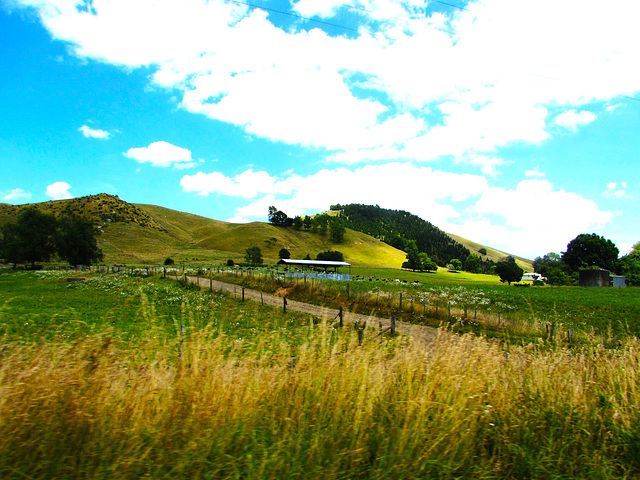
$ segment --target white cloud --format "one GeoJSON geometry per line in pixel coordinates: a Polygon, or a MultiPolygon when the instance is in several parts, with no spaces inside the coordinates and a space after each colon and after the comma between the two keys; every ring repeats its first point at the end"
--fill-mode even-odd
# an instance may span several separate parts
{"type": "Polygon", "coordinates": [[[31,193],[19,188],[17,188],[12,190],[7,194],[2,197],[3,200],[8,201],[28,200],[32,197],[31,193]]]}
{"type": "Polygon", "coordinates": [[[538,168],[540,167],[536,167],[532,169],[530,169],[525,171],[525,176],[530,177],[544,177],[546,176],[545,172],[543,172],[538,168]]]}
{"type": "Polygon", "coordinates": [[[597,117],[594,113],[587,111],[582,111],[578,112],[575,110],[571,110],[557,116],[554,121],[554,124],[572,131],[576,131],[579,127],[587,125],[595,121],[597,117]]]}
{"type": "Polygon", "coordinates": [[[450,173],[402,163],[367,166],[353,170],[342,168],[332,170],[324,169],[312,175],[304,176],[293,175],[282,178],[274,177],[265,172],[246,171],[234,177],[227,177],[222,172],[202,173],[183,177],[181,183],[183,190],[205,196],[214,193],[257,200],[236,210],[235,217],[242,218],[264,219],[269,205],[275,205],[290,216],[325,210],[333,203],[352,203],[379,204],[387,208],[406,209],[437,224],[458,216],[458,212],[448,203],[465,201],[482,193],[487,187],[486,178],[476,175],[450,173]]]}
{"type": "Polygon", "coordinates": [[[558,112],[552,124],[572,131],[596,120],[595,114],[580,108],[599,101],[606,105],[616,96],[634,94],[640,83],[640,69],[635,68],[640,51],[640,31],[633,22],[640,12],[640,4],[631,0],[612,0],[604,10],[598,2],[541,0],[485,0],[469,3],[464,11],[452,9],[447,14],[426,12],[424,3],[383,0],[352,2],[302,0],[293,4],[298,14],[331,18],[350,4],[352,26],[361,27],[359,35],[333,37],[320,30],[281,29],[270,22],[268,13],[230,2],[195,0],[156,2],[149,0],[94,0],[91,13],[75,7],[77,2],[66,0],[15,0],[22,5],[34,7],[52,36],[70,44],[76,55],[130,68],[153,66],[155,84],[181,92],[183,109],[244,128],[248,133],[277,141],[336,150],[332,160],[353,162],[374,159],[430,160],[445,155],[486,154],[513,142],[539,143],[557,132],[548,129],[548,110],[558,112]]]}
{"type": "Polygon", "coordinates": [[[448,227],[451,231],[481,243],[486,243],[509,252],[518,252],[522,255],[533,257],[552,251],[558,252],[566,247],[567,242],[579,234],[601,228],[612,221],[614,213],[600,210],[596,203],[577,194],[558,189],[549,181],[531,179],[521,181],[514,190],[494,187],[486,189],[475,204],[468,209],[468,221],[457,225],[453,224],[448,227]]]}
{"type": "Polygon", "coordinates": [[[85,138],[106,139],[110,138],[111,134],[107,131],[98,129],[93,129],[87,126],[88,125],[84,125],[78,129],[85,138]]]}
{"type": "Polygon", "coordinates": [[[68,191],[71,187],[68,183],[64,182],[54,182],[54,183],[46,187],[45,195],[50,198],[54,200],[69,199],[74,198],[72,194],[68,191]]]}
{"type": "Polygon", "coordinates": [[[628,186],[627,182],[611,182],[606,185],[606,188],[604,192],[604,196],[610,198],[624,198],[628,197],[626,190],[627,190],[628,186]]]}
{"type": "Polygon", "coordinates": [[[148,147],[132,148],[127,151],[124,155],[129,158],[136,160],[139,163],[149,163],[153,166],[160,167],[169,167],[173,165],[177,168],[185,166],[183,165],[193,166],[192,161],[191,151],[187,149],[176,146],[164,141],[152,142],[148,147]]]}

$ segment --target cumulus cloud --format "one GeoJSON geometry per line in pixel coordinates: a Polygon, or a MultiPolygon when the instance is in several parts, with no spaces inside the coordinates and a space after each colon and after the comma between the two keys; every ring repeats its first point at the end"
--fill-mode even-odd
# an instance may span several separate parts
{"type": "Polygon", "coordinates": [[[548,180],[527,179],[520,182],[515,189],[492,187],[485,190],[467,212],[467,221],[457,225],[453,224],[449,227],[453,232],[480,242],[486,242],[510,252],[519,252],[523,255],[537,256],[552,251],[558,252],[566,247],[567,242],[579,234],[601,228],[613,220],[614,214],[600,209],[596,203],[577,194],[558,189],[548,180]],[[495,238],[500,239],[496,246],[495,238]]]}
{"type": "Polygon", "coordinates": [[[28,200],[32,197],[31,193],[19,188],[17,188],[12,190],[1,198],[6,201],[13,201],[28,200]]]}
{"type": "Polygon", "coordinates": [[[379,204],[387,208],[406,209],[431,221],[443,223],[459,214],[448,202],[461,202],[478,195],[487,188],[487,181],[484,176],[451,173],[406,163],[391,163],[379,165],[370,165],[352,170],[344,168],[325,169],[307,176],[292,175],[281,177],[275,177],[263,171],[248,170],[234,177],[228,177],[220,172],[202,173],[183,177],[181,183],[183,190],[205,196],[214,193],[256,200],[236,210],[236,218],[264,219],[269,206],[274,204],[291,216],[327,209],[332,203],[350,203],[379,204]]]}
{"type": "Polygon", "coordinates": [[[79,130],[83,135],[86,138],[105,139],[109,139],[111,135],[110,132],[104,130],[98,129],[93,129],[86,125],[84,125],[79,128],[79,130]]]}
{"type": "MultiPolygon", "coordinates": [[[[384,0],[364,0],[348,11],[358,34],[333,36],[303,20],[286,29],[274,25],[265,11],[229,2],[198,0],[166,2],[116,0],[92,2],[91,11],[77,8],[76,2],[64,0],[15,0],[19,4],[34,8],[53,37],[68,43],[76,55],[130,68],[152,66],[154,84],[178,91],[183,109],[238,126],[250,133],[270,140],[334,150],[333,160],[346,162],[404,160],[425,161],[447,155],[488,154],[513,142],[538,143],[558,132],[548,128],[551,124],[570,132],[596,120],[596,115],[582,108],[595,102],[609,103],[615,96],[634,94],[640,83],[640,70],[635,67],[640,51],[640,32],[633,21],[640,13],[640,5],[632,0],[612,0],[604,10],[595,2],[540,0],[487,0],[469,3],[465,10],[445,9],[446,13],[427,10],[425,3],[384,0]],[[556,118],[548,118],[551,108],[556,118]]],[[[302,15],[343,20],[340,13],[349,2],[301,0],[293,3],[294,11],[302,15]]]]}
{"type": "Polygon", "coordinates": [[[164,141],[152,142],[148,147],[132,148],[127,151],[124,155],[129,158],[133,159],[139,163],[149,163],[153,166],[160,167],[169,167],[172,165],[177,168],[186,166],[190,167],[195,165],[192,159],[191,151],[187,149],[176,146],[164,141]]]}
{"type": "Polygon", "coordinates": [[[71,187],[68,183],[59,181],[52,184],[46,187],[45,195],[50,198],[54,200],[70,199],[74,197],[69,191],[71,187]]]}

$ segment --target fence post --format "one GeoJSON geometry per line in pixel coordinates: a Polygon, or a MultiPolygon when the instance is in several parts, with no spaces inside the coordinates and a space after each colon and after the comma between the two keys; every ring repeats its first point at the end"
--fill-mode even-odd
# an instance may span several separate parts
{"type": "Polygon", "coordinates": [[[347,297],[349,300],[350,296],[350,285],[348,284],[347,283],[346,288],[347,297]]]}
{"type": "Polygon", "coordinates": [[[338,313],[339,319],[339,325],[341,329],[343,326],[343,309],[341,305],[339,308],[339,315],[338,313]]]}
{"type": "Polygon", "coordinates": [[[359,326],[358,331],[358,340],[359,346],[361,346],[363,342],[364,338],[364,328],[360,328],[359,326]]]}
{"type": "Polygon", "coordinates": [[[451,305],[452,304],[448,303],[448,316],[450,319],[451,315],[451,305]]]}
{"type": "Polygon", "coordinates": [[[210,291],[212,294],[213,290],[213,280],[214,279],[210,278],[210,291]]]}
{"type": "Polygon", "coordinates": [[[438,299],[436,302],[435,317],[437,318],[438,315],[439,301],[438,299]]]}
{"type": "Polygon", "coordinates": [[[242,290],[242,300],[244,303],[245,299],[245,288],[243,285],[242,290]]]}
{"type": "Polygon", "coordinates": [[[462,318],[467,318],[467,308],[468,308],[466,304],[464,307],[464,317],[462,318]]]}
{"type": "Polygon", "coordinates": [[[287,301],[286,297],[283,297],[283,313],[287,314],[286,313],[287,301]]]}
{"type": "Polygon", "coordinates": [[[402,310],[402,306],[403,296],[402,292],[400,292],[399,297],[399,309],[402,310]]]}
{"type": "Polygon", "coordinates": [[[393,315],[391,317],[391,329],[390,327],[391,336],[395,336],[396,330],[396,317],[397,316],[393,315]]]}

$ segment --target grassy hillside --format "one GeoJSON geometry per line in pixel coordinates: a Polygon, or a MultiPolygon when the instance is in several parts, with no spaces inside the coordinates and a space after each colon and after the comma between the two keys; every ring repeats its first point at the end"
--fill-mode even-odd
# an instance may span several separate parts
{"type": "MultiPolygon", "coordinates": [[[[228,258],[241,261],[247,248],[257,246],[261,248],[265,261],[274,262],[278,260],[278,253],[283,247],[290,251],[292,258],[302,258],[309,253],[313,259],[319,253],[326,250],[338,250],[344,253],[346,261],[362,266],[382,266],[399,268],[405,257],[404,253],[369,236],[348,229],[343,244],[333,244],[328,235],[324,235],[275,226],[260,222],[245,224],[231,224],[151,205],[135,205],[156,220],[166,230],[175,252],[165,249],[166,254],[178,261],[201,260],[224,260],[228,258]]],[[[111,236],[111,231],[105,231],[106,236],[111,236]]]]}
{"type": "MultiPolygon", "coordinates": [[[[399,268],[405,260],[405,253],[366,234],[347,229],[343,244],[334,244],[327,235],[289,228],[277,227],[266,223],[232,224],[153,205],[127,203],[116,196],[101,194],[65,200],[51,201],[36,204],[18,205],[0,204],[0,225],[15,220],[23,209],[32,206],[44,212],[58,216],[66,209],[95,221],[101,231],[98,242],[105,255],[105,263],[161,263],[169,256],[177,262],[192,263],[219,263],[231,259],[237,262],[243,261],[246,249],[255,245],[261,248],[265,262],[273,263],[277,261],[280,249],[285,248],[290,251],[292,258],[302,258],[309,254],[313,259],[320,252],[328,250],[340,250],[345,256],[345,260],[359,267],[399,268]]],[[[451,236],[475,253],[482,246],[467,240],[451,236]]],[[[489,254],[486,258],[501,260],[506,254],[485,246],[489,254]]],[[[519,259],[521,265],[531,272],[530,261],[519,259]]]]}
{"type": "Polygon", "coordinates": [[[465,246],[473,254],[479,255],[484,260],[488,259],[497,262],[504,260],[504,258],[510,255],[516,259],[516,263],[522,267],[527,272],[534,272],[532,260],[517,256],[480,244],[459,236],[451,234],[447,234],[459,243],[465,246]],[[487,252],[487,255],[483,255],[479,253],[480,248],[485,248],[487,252]]]}

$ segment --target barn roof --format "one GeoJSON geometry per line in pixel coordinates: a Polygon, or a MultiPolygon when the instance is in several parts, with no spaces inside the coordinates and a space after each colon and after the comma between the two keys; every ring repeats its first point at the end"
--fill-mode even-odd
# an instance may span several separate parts
{"type": "Polygon", "coordinates": [[[327,268],[349,267],[352,265],[346,262],[332,261],[310,260],[281,259],[278,263],[278,265],[288,265],[307,266],[327,268]]]}

